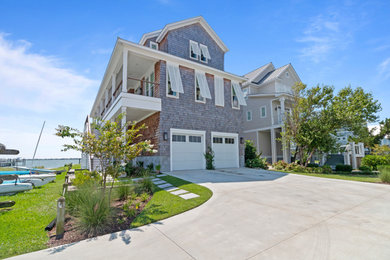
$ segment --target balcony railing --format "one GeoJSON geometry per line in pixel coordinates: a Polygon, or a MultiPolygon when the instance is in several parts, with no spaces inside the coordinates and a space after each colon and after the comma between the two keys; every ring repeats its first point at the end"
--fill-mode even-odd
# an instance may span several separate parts
{"type": "Polygon", "coordinates": [[[121,80],[119,83],[116,87],[111,98],[110,96],[107,103],[104,107],[100,114],[101,118],[102,117],[109,111],[111,106],[114,105],[115,101],[117,100],[121,93],[126,93],[143,96],[153,97],[158,98],[160,97],[159,86],[160,84],[157,82],[148,81],[144,79],[139,79],[131,77],[127,78],[132,81],[137,81],[140,83],[137,88],[128,88],[127,92],[123,91],[122,88],[123,83],[121,80]]]}

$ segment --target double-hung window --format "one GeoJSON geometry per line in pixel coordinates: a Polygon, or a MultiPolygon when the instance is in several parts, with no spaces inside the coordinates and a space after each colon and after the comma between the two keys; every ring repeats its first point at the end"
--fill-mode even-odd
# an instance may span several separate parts
{"type": "Polygon", "coordinates": [[[232,107],[235,108],[239,108],[240,106],[239,104],[237,95],[235,90],[232,86],[232,107]]]}
{"type": "Polygon", "coordinates": [[[158,50],[158,44],[156,42],[150,41],[149,46],[149,47],[153,49],[158,50]]]}
{"type": "Polygon", "coordinates": [[[169,74],[167,74],[167,95],[169,96],[178,97],[178,93],[172,90],[172,82],[169,74]]]}
{"type": "Polygon", "coordinates": [[[167,74],[166,80],[167,78],[166,87],[167,85],[166,90],[167,96],[172,97],[178,97],[179,93],[184,93],[183,85],[181,80],[181,76],[179,66],[178,64],[167,62],[167,74]]]}
{"type": "Polygon", "coordinates": [[[248,111],[247,112],[247,121],[252,121],[252,111],[250,110],[248,111]]]}
{"type": "Polygon", "coordinates": [[[267,114],[266,113],[266,106],[262,106],[260,109],[260,117],[262,118],[266,118],[267,114]]]}

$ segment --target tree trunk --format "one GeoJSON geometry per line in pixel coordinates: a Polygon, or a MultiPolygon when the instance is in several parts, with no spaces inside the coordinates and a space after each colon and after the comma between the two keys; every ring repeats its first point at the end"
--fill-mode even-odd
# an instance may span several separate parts
{"type": "Polygon", "coordinates": [[[305,163],[305,167],[307,167],[308,164],[311,159],[311,158],[313,155],[315,151],[316,150],[312,150],[309,155],[305,163]]]}

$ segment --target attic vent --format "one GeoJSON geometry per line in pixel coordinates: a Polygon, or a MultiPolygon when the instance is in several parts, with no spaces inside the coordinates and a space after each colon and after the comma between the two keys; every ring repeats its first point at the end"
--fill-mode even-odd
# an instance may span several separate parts
{"type": "Polygon", "coordinates": [[[288,78],[289,77],[289,73],[287,71],[286,73],[286,77],[288,78]]]}

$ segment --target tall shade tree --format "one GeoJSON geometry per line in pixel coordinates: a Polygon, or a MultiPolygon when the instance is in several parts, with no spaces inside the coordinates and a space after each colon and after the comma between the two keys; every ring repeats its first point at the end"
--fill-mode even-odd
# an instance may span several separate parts
{"type": "Polygon", "coordinates": [[[365,128],[368,122],[372,122],[378,119],[376,114],[380,109],[380,105],[377,101],[373,99],[372,94],[364,92],[362,88],[358,88],[354,90],[350,87],[344,88],[334,97],[334,88],[330,86],[316,86],[309,89],[304,83],[297,83],[293,88],[293,92],[292,96],[293,102],[292,110],[291,114],[286,114],[284,122],[284,131],[282,135],[286,142],[294,143],[296,146],[295,156],[299,157],[300,164],[307,165],[315,152],[323,153],[334,152],[339,148],[336,141],[336,131],[342,128],[354,131],[355,134],[365,128]]]}
{"type": "MultiPolygon", "coordinates": [[[[56,135],[63,138],[67,137],[73,139],[73,144],[65,144],[63,150],[66,151],[72,149],[91,156],[99,161],[102,178],[103,194],[105,193],[108,175],[115,179],[117,177],[119,170],[119,165],[118,161],[125,160],[129,161],[140,155],[143,151],[150,152],[155,152],[151,149],[153,148],[149,141],[134,142],[140,137],[141,137],[140,130],[145,128],[145,125],[138,126],[134,123],[126,124],[122,126],[116,121],[106,121],[99,119],[94,119],[91,125],[92,132],[82,132],[68,126],[59,125],[57,129],[56,135]]],[[[119,123],[124,115],[122,113],[118,118],[119,123]]],[[[110,191],[111,191],[113,183],[112,183],[110,191]]]]}

